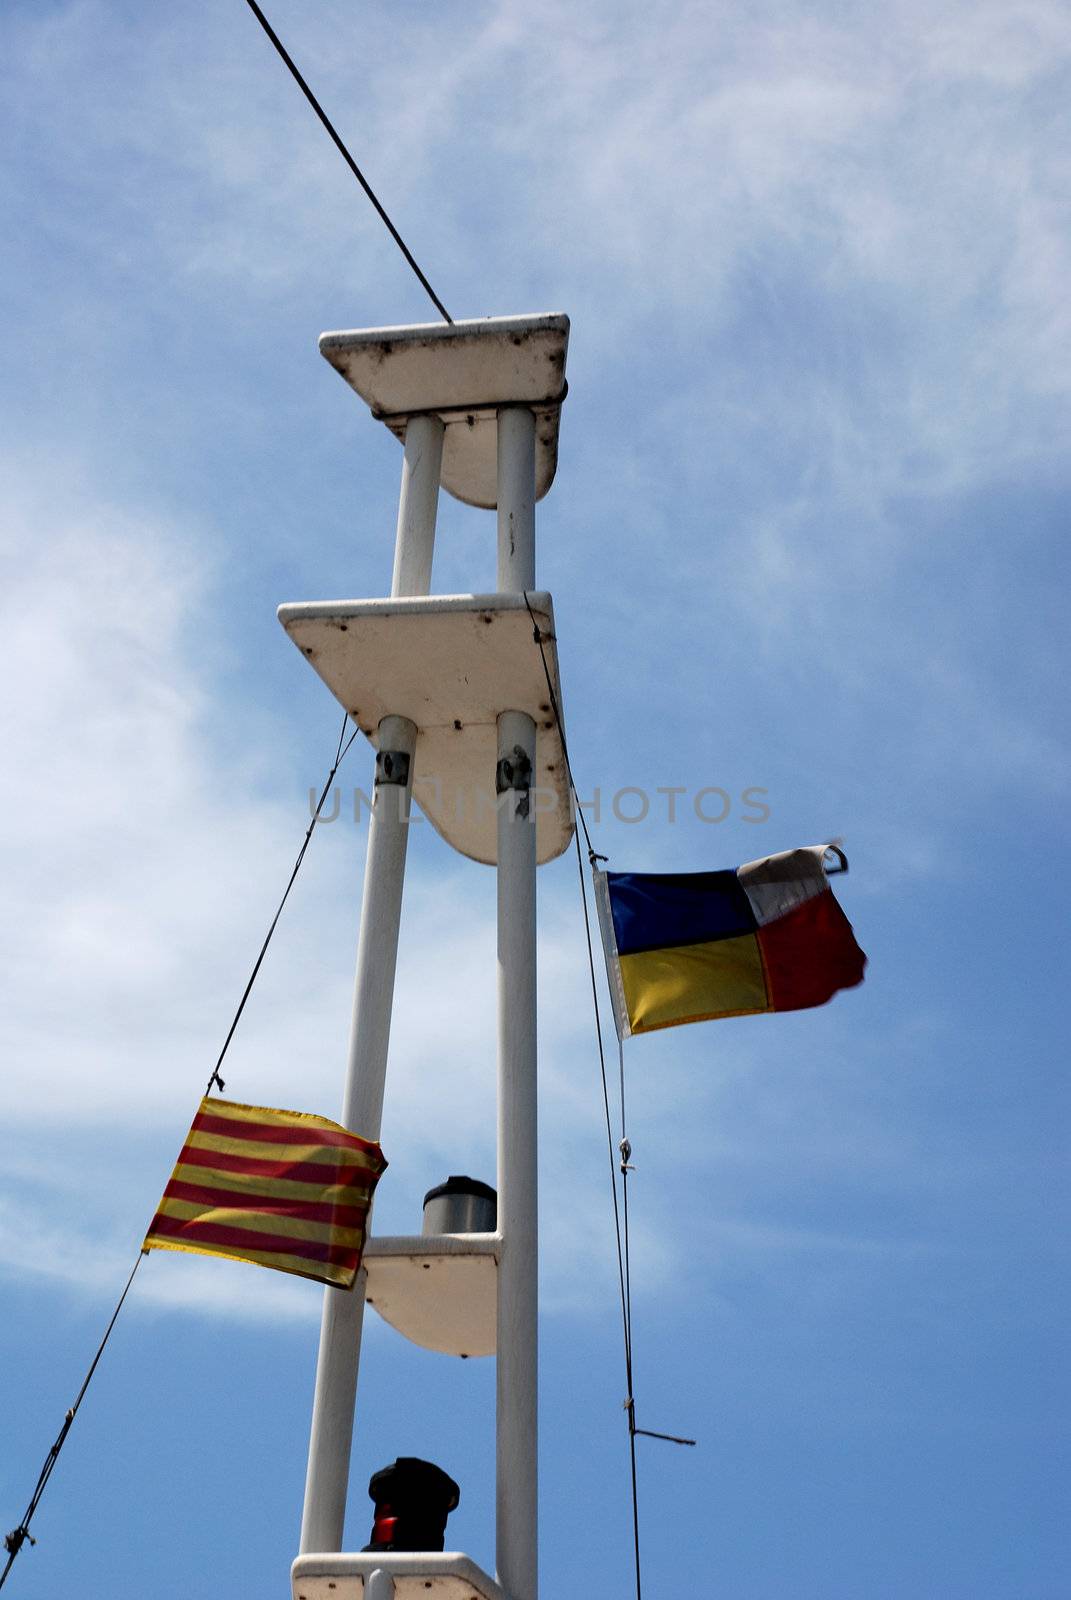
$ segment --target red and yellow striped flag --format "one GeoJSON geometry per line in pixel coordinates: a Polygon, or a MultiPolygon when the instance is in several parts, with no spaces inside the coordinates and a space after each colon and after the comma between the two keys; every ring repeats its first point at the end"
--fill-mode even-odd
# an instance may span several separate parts
{"type": "Polygon", "coordinates": [[[368,1211],[377,1180],[387,1165],[378,1144],[355,1135],[317,1115],[251,1106],[206,1097],[201,1104],[143,1245],[143,1250],[158,1248],[227,1257],[349,1288],[355,1279],[364,1246],[368,1211]]]}

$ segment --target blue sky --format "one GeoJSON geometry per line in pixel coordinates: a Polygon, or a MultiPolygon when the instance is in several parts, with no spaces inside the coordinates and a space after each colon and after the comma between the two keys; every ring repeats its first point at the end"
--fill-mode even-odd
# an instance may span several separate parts
{"type": "MultiPolygon", "coordinates": [[[[632,1042],[627,1057],[633,1150],[636,1385],[642,1425],[698,1437],[695,1451],[640,1441],[645,1592],[774,1600],[1054,1600],[1067,1594],[1065,1276],[1066,693],[1070,16],[1047,0],[870,6],[444,3],[426,7],[278,0],[270,14],[455,317],[567,310],[572,330],[559,476],[538,517],[538,580],[555,594],[567,724],[580,792],[605,797],[596,841],[619,869],[708,869],[839,834],[853,864],[839,894],[872,963],[866,985],[819,1011],[676,1030],[632,1042]],[[733,800],[724,822],[615,819],[617,790],[721,786],[733,800]],[[747,787],[764,788],[769,820],[746,821],[747,787]]],[[[279,602],[386,592],[401,453],[315,351],[321,330],[426,321],[430,307],[243,5],[60,3],[7,6],[0,55],[5,356],[0,374],[6,835],[0,1238],[4,1529],[14,1525],[125,1277],[288,870],[338,730],[333,705],[274,620],[279,602]]],[[[317,1288],[233,1265],[154,1255],[145,1264],[10,1583],[25,1597],[284,1593],[297,1537],[319,1309],[317,1288]]],[[[569,857],[541,872],[542,1550],[544,1593],[628,1594],[630,1561],[623,1389],[604,1144],[574,867],[569,857]]],[[[416,1229],[424,1190],[454,1170],[493,1177],[493,879],[423,830],[413,835],[376,1217],[386,1232],[416,1229]]],[[[229,1059],[235,1098],[338,1113],[365,837],[343,809],[318,837],[229,1059]]],[[[449,1541],[492,1567],[492,1367],[422,1354],[369,1318],[347,1542],[367,1540],[367,1475],[397,1454],[429,1455],[463,1486],[449,1541]]],[[[493,518],[444,503],[433,581],[445,593],[493,586],[493,518]]],[[[368,785],[369,752],[354,747],[344,785],[368,785]]]]}

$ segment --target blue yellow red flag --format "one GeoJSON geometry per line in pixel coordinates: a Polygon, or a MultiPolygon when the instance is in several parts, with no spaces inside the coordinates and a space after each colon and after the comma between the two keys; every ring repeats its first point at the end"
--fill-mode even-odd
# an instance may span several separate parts
{"type": "Polygon", "coordinates": [[[847,861],[837,846],[815,845],[773,855],[731,870],[678,874],[596,872],[596,897],[618,1037],[709,1019],[806,1008],[826,1003],[836,991],[862,982],[866,959],[828,883],[830,872],[847,870],[847,861]]]}

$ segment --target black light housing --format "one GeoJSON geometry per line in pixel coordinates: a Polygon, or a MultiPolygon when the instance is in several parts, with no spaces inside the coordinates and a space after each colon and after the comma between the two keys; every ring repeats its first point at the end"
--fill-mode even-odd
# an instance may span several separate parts
{"type": "Polygon", "coordinates": [[[401,1457],[390,1465],[374,1473],[369,1482],[369,1494],[375,1506],[371,1540],[364,1551],[406,1551],[429,1552],[444,1550],[447,1516],[459,1504],[460,1492],[458,1485],[440,1468],[419,1458],[401,1457]]]}

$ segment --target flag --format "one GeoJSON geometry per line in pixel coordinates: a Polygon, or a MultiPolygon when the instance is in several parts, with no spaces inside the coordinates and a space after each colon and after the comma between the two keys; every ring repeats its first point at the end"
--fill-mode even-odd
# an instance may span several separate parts
{"type": "Polygon", "coordinates": [[[170,1249],[240,1260],[350,1288],[360,1265],[372,1193],[386,1163],[379,1146],[320,1116],[258,1107],[206,1097],[201,1103],[142,1247],[146,1249],[170,1249]]]}
{"type": "Polygon", "coordinates": [[[836,991],[861,983],[866,960],[829,885],[825,860],[831,851],[847,871],[845,856],[834,846],[811,846],[763,858],[733,870],[679,874],[596,873],[596,898],[619,1037],[701,1020],[812,1007],[828,1001],[836,991]]]}

